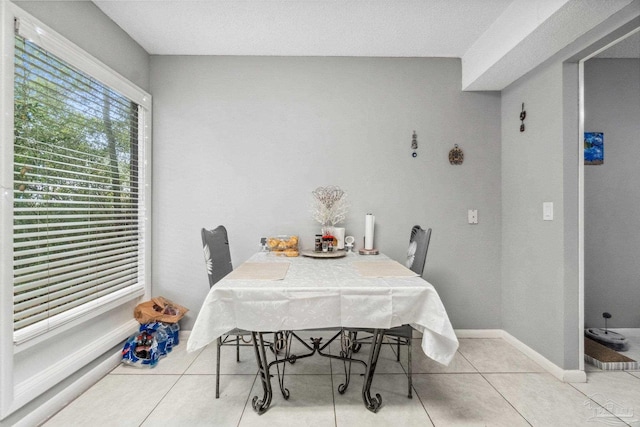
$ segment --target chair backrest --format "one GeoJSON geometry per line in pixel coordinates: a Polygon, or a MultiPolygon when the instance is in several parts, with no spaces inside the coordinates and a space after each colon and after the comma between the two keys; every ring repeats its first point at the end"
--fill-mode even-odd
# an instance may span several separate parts
{"type": "Polygon", "coordinates": [[[227,231],[225,227],[221,225],[212,230],[208,230],[203,228],[201,232],[205,261],[208,274],[210,288],[221,279],[233,270],[231,259],[227,231]]]}
{"type": "Polygon", "coordinates": [[[406,266],[414,272],[422,276],[426,261],[427,251],[428,251],[431,233],[431,228],[424,230],[419,225],[415,225],[411,231],[410,242],[406,266]]]}

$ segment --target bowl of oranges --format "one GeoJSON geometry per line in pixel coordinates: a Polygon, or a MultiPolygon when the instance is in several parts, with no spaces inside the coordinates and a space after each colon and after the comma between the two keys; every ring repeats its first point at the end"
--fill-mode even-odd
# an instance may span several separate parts
{"type": "Polygon", "coordinates": [[[276,235],[278,236],[268,237],[267,240],[267,246],[271,252],[277,255],[284,256],[295,257],[299,255],[298,244],[299,241],[298,236],[292,235],[276,235]]]}

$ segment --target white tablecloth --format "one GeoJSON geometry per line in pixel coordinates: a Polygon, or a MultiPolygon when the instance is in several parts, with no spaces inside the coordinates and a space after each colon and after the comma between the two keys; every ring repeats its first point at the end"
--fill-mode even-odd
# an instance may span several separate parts
{"type": "Polygon", "coordinates": [[[433,286],[420,277],[390,277],[374,278],[361,276],[353,265],[354,262],[389,261],[385,255],[363,256],[352,253],[343,258],[329,259],[317,259],[302,257],[288,258],[266,253],[257,253],[248,262],[282,262],[290,264],[284,280],[241,280],[225,277],[210,290],[202,306],[188,340],[187,351],[194,351],[210,343],[234,328],[257,331],[300,330],[332,327],[377,328],[386,329],[408,323],[423,333],[422,348],[427,356],[443,364],[448,364],[457,350],[458,342],[442,302],[433,286]]]}

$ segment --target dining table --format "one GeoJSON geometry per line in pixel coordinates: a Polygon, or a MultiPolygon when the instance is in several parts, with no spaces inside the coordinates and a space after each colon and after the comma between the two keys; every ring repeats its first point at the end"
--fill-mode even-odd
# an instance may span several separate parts
{"type": "Polygon", "coordinates": [[[187,351],[196,351],[236,328],[251,332],[263,393],[261,397],[255,396],[252,403],[255,411],[262,414],[269,408],[273,395],[270,370],[275,365],[278,369],[279,386],[286,400],[290,391],[284,387],[284,366],[316,354],[345,361],[345,382],[337,388],[341,394],[348,387],[351,361],[366,365],[362,392],[363,402],[370,411],[377,412],[383,402],[380,395],[371,396],[371,386],[385,332],[395,327],[408,324],[422,334],[421,347],[425,355],[446,366],[452,359],[458,347],[458,341],[443,304],[434,286],[414,272],[383,254],[373,255],[362,255],[352,252],[328,254],[305,252],[299,257],[278,256],[270,252],[258,252],[214,285],[206,296],[188,339],[187,351]],[[371,332],[371,348],[367,361],[360,360],[355,353],[356,343],[364,331],[371,332]],[[337,332],[327,343],[320,338],[312,338],[308,344],[295,333],[303,330],[332,330],[337,332]],[[291,343],[294,339],[300,341],[310,351],[303,355],[290,353],[291,343]],[[340,352],[334,355],[324,351],[331,341],[338,339],[341,344],[340,352]]]}

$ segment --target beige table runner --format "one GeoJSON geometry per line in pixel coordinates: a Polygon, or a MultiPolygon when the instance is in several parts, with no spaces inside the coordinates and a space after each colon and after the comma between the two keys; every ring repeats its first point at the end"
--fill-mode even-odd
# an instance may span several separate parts
{"type": "Polygon", "coordinates": [[[260,263],[245,262],[225,277],[226,278],[240,280],[283,280],[287,273],[290,263],[286,262],[268,263],[270,262],[260,263]]]}
{"type": "Polygon", "coordinates": [[[354,262],[353,265],[361,276],[366,277],[415,277],[419,275],[395,261],[389,260],[390,261],[358,262],[354,262]]]}

